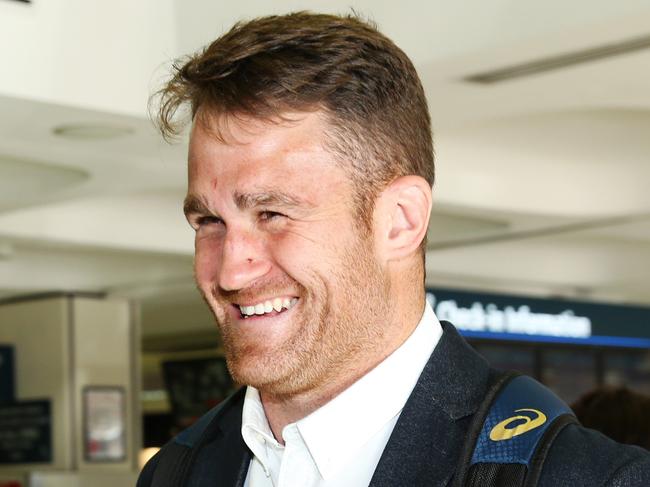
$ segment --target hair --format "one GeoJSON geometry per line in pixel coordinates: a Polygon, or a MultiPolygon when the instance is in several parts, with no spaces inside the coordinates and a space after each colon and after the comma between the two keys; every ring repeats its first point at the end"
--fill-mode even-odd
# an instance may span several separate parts
{"type": "Polygon", "coordinates": [[[158,100],[156,122],[166,140],[180,133],[188,119],[178,120],[177,111],[188,105],[192,119],[224,115],[247,116],[270,121],[283,120],[283,115],[292,112],[322,111],[326,118],[325,146],[348,173],[355,188],[354,204],[367,231],[370,227],[375,198],[390,181],[402,175],[419,175],[434,186],[434,159],[430,118],[424,91],[414,66],[406,54],[372,24],[353,15],[341,16],[297,12],[286,15],[263,17],[239,23],[198,53],[176,61],[171,79],[151,98],[158,100]]]}
{"type": "Polygon", "coordinates": [[[635,445],[650,449],[650,418],[647,417],[650,410],[650,397],[635,392],[624,387],[601,387],[584,395],[571,406],[583,426],[597,430],[618,442],[635,445]]]}

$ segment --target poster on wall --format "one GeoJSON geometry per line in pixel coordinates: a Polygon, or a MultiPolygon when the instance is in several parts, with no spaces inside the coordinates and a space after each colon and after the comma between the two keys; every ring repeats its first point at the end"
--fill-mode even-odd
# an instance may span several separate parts
{"type": "Polygon", "coordinates": [[[0,344],[0,404],[13,402],[15,397],[14,372],[14,347],[11,345],[6,345],[0,344]]]}
{"type": "Polygon", "coordinates": [[[176,425],[180,429],[186,428],[206,412],[224,399],[233,391],[235,386],[228,372],[225,358],[221,357],[214,358],[167,361],[162,364],[165,383],[169,396],[176,425]]]}
{"type": "Polygon", "coordinates": [[[125,393],[123,387],[103,386],[87,386],[83,391],[84,437],[84,459],[89,462],[118,462],[126,459],[126,426],[125,393]]]}
{"type": "Polygon", "coordinates": [[[9,403],[0,405],[0,465],[14,465],[40,463],[50,463],[52,459],[52,430],[51,405],[49,400],[32,400],[9,403]]]}

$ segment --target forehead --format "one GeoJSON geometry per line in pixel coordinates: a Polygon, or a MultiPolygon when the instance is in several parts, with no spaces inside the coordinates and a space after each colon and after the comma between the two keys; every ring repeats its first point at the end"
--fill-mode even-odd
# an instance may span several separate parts
{"type": "Polygon", "coordinates": [[[223,189],[227,186],[234,191],[242,191],[242,186],[298,183],[304,187],[324,185],[347,177],[333,156],[325,147],[327,123],[320,112],[284,114],[282,119],[267,121],[246,117],[226,116],[207,119],[208,123],[200,122],[207,117],[198,117],[192,128],[189,150],[189,180],[191,188],[210,184],[213,189],[223,189]],[[237,182],[237,188],[231,186],[237,182]]]}

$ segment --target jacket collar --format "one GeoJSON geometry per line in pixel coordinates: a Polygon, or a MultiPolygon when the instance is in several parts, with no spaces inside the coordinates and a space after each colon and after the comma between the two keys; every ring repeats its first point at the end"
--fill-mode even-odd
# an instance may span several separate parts
{"type": "Polygon", "coordinates": [[[402,412],[371,481],[370,487],[386,487],[398,485],[443,487],[448,484],[454,473],[472,415],[480,406],[487,387],[490,371],[486,361],[465,342],[451,324],[442,321],[443,334],[402,412]]]}

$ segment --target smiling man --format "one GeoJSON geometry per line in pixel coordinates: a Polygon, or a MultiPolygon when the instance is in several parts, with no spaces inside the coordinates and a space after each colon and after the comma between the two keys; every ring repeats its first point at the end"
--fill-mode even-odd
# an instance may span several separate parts
{"type": "MultiPolygon", "coordinates": [[[[465,449],[475,416],[500,378],[457,334],[450,324],[440,324],[425,300],[424,278],[425,237],[432,204],[433,160],[430,120],[423,89],[409,57],[372,26],[356,18],[298,13],[257,19],[236,25],[204,50],[184,61],[160,95],[159,123],[165,137],[179,132],[174,115],[180,107],[190,107],[189,185],[184,211],[195,234],[195,272],[197,284],[220,328],[231,376],[246,386],[169,443],[144,468],[138,486],[354,487],[373,486],[444,486],[467,476],[466,485],[515,485],[496,474],[489,483],[465,464],[465,449]]],[[[570,423],[559,433],[544,464],[539,485],[649,485],[648,457],[570,423]]],[[[492,431],[493,442],[510,441],[544,425],[547,413],[531,408],[536,418],[506,416],[492,431]]],[[[528,470],[518,469],[521,480],[528,470]]]]}
{"type": "MultiPolygon", "coordinates": [[[[274,435],[281,442],[283,426],[301,419],[339,393],[380,362],[409,336],[420,317],[424,304],[422,292],[409,296],[408,303],[395,302],[389,291],[391,264],[374,259],[375,249],[386,243],[375,240],[369,232],[359,232],[359,215],[354,209],[354,184],[327,149],[323,135],[328,125],[325,112],[282,114],[286,120],[259,120],[246,116],[234,117],[227,115],[197,123],[192,132],[189,157],[189,190],[185,210],[189,221],[196,232],[196,282],[220,325],[230,371],[237,382],[251,385],[259,391],[274,435]],[[412,315],[408,321],[397,318],[408,312],[412,315]],[[221,140],[215,139],[214,130],[222,134],[221,140]]],[[[414,233],[406,218],[413,220],[418,228],[407,244],[417,249],[425,231],[430,205],[430,187],[426,181],[406,176],[382,196],[394,202],[394,211],[382,225],[404,225],[399,231],[414,233]]],[[[404,250],[386,247],[383,252],[405,254],[404,250]]]]}

